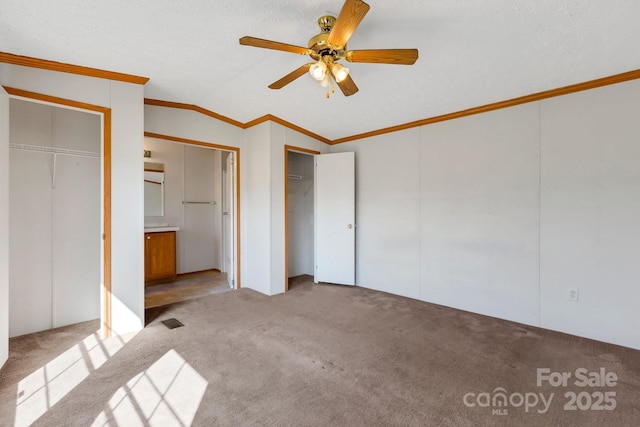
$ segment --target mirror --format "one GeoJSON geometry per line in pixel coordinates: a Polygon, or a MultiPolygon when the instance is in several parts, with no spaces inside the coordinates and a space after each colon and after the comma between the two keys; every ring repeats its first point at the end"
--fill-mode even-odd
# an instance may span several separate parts
{"type": "Polygon", "coordinates": [[[164,216],[164,164],[149,163],[145,163],[144,176],[144,216],[164,216]]]}

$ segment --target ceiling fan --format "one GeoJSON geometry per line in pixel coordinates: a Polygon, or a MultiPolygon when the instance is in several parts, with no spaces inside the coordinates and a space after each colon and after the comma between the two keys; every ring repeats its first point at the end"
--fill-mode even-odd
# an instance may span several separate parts
{"type": "Polygon", "coordinates": [[[344,59],[349,62],[396,64],[405,65],[413,65],[418,57],[418,49],[347,50],[347,42],[370,8],[368,4],[360,0],[346,0],[337,18],[330,15],[321,16],[317,21],[322,33],[311,38],[308,43],[308,48],[247,36],[240,38],[239,44],[277,50],[310,56],[315,62],[307,63],[268,86],[272,89],[280,89],[308,72],[323,86],[327,88],[327,98],[330,97],[329,86],[333,92],[333,82],[334,80],[345,96],[350,96],[357,92],[358,88],[349,74],[349,69],[341,65],[338,61],[344,59]]]}

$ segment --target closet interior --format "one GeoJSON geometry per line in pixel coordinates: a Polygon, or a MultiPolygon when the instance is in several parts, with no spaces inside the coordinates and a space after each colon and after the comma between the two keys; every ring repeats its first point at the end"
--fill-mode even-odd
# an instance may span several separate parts
{"type": "Polygon", "coordinates": [[[290,278],[302,275],[314,275],[314,155],[292,151],[287,152],[287,200],[288,272],[288,277],[290,278]]]}
{"type": "Polygon", "coordinates": [[[80,111],[16,99],[10,99],[10,135],[9,182],[10,192],[9,283],[10,314],[9,323],[10,337],[100,318],[101,256],[101,202],[102,198],[101,165],[102,126],[100,116],[80,111]]]}

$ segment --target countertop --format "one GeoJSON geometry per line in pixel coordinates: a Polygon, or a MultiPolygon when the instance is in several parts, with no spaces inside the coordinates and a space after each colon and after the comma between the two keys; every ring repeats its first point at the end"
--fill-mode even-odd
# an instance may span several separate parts
{"type": "Polygon", "coordinates": [[[179,227],[175,227],[165,226],[163,227],[145,227],[144,230],[145,233],[164,232],[175,231],[179,231],[179,227]]]}

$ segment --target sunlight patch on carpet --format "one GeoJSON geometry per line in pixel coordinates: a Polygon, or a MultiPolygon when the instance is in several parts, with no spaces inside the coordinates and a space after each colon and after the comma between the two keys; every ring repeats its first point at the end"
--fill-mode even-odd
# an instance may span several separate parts
{"type": "Polygon", "coordinates": [[[68,394],[94,371],[101,367],[107,360],[121,349],[126,343],[122,338],[117,336],[106,339],[100,338],[99,331],[88,336],[79,343],[75,345],[20,381],[17,389],[15,427],[29,426],[68,394]]]}
{"type": "Polygon", "coordinates": [[[137,375],[117,390],[92,425],[97,426],[121,425],[134,426],[146,426],[150,425],[167,426],[187,426],[191,425],[206,391],[208,382],[172,348],[145,371],[137,375]]]}

